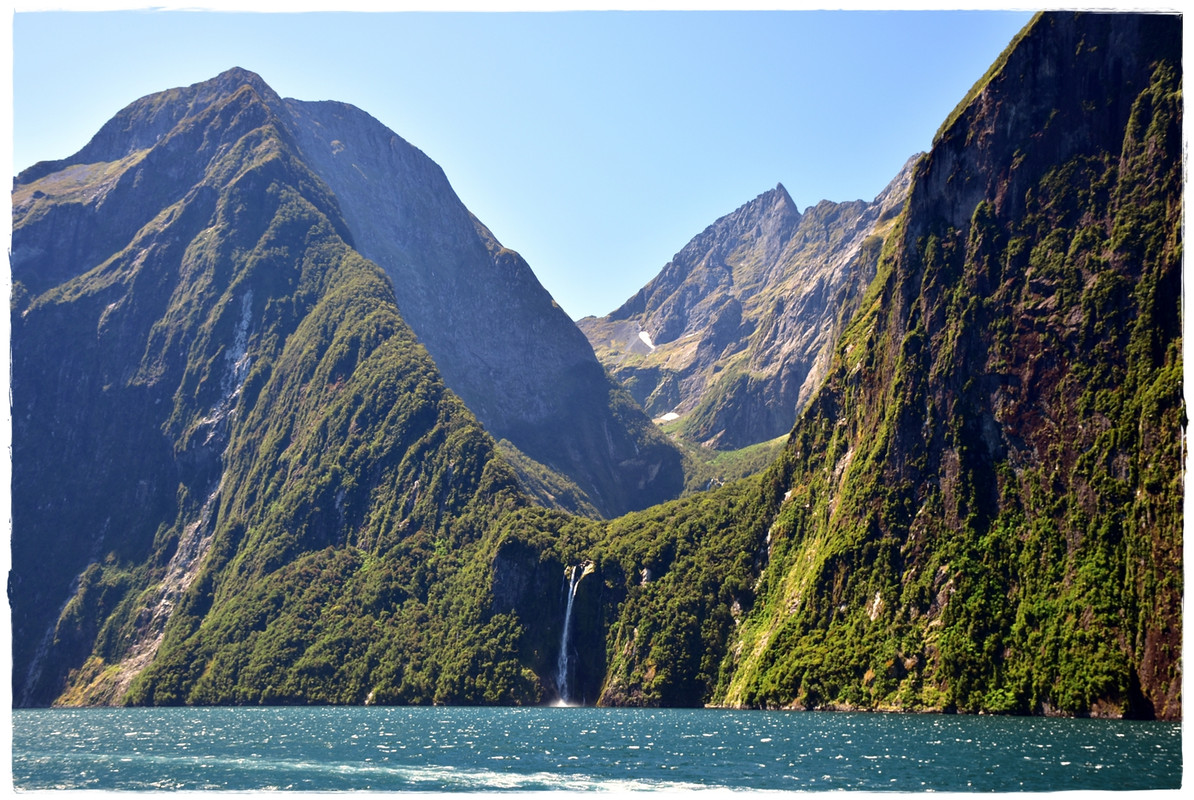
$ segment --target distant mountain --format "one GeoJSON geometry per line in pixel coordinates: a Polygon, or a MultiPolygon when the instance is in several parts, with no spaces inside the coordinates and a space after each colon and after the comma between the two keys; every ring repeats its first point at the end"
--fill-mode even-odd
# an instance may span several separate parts
{"type": "Polygon", "coordinates": [[[715,222],[693,239],[643,289],[610,315],[577,322],[607,367],[657,421],[670,422],[688,440],[719,449],[736,449],[785,435],[825,375],[833,348],[874,274],[884,235],[903,204],[915,157],[873,202],[822,202],[801,214],[782,184],[715,222]]]}

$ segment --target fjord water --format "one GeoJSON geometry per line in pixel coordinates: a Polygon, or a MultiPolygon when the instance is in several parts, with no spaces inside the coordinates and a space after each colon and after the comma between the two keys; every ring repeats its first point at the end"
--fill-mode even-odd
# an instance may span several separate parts
{"type": "Polygon", "coordinates": [[[568,789],[674,789],[1034,791],[1093,789],[1177,789],[1181,783],[1181,724],[1096,720],[894,714],[570,708],[465,708],[291,707],[247,708],[16,710],[13,714],[13,780],[17,789],[352,790],[455,791],[568,789]]]}

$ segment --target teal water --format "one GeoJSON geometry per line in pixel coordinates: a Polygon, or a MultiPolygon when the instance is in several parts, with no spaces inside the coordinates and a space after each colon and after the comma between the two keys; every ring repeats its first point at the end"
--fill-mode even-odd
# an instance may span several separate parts
{"type": "Polygon", "coordinates": [[[931,715],[570,708],[233,708],[14,710],[12,776],[17,789],[349,790],[454,791],[563,789],[676,790],[697,789],[921,791],[1038,791],[1092,789],[1177,789],[1182,784],[1181,727],[1178,723],[931,715]]]}

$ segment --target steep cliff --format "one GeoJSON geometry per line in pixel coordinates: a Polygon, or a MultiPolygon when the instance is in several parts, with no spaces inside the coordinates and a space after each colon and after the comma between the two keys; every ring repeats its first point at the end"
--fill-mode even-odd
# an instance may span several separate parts
{"type": "Polygon", "coordinates": [[[782,184],[715,222],[693,239],[636,295],[605,318],[586,318],[577,322],[604,363],[652,416],[689,441],[724,450],[741,448],[784,435],[823,378],[835,343],[874,273],[884,234],[903,204],[914,158],[873,202],[820,203],[801,214],[782,184]]]}
{"type": "Polygon", "coordinates": [[[1036,18],[944,125],[931,151],[918,165],[904,212],[888,235],[875,279],[835,350],[826,381],[799,418],[779,462],[759,480],[718,494],[718,504],[738,503],[738,571],[757,578],[724,582],[733,591],[710,609],[708,595],[690,591],[715,553],[702,552],[721,525],[686,516],[695,530],[644,522],[619,534],[655,540],[654,549],[689,550],[689,564],[673,561],[671,579],[633,588],[608,639],[611,669],[605,684],[618,695],[660,702],[679,686],[687,702],[741,706],[848,707],[1180,718],[1184,426],[1180,309],[1182,205],[1180,19],[1174,15],[1056,14],[1036,18]],[[695,636],[700,650],[725,654],[717,671],[668,655],[688,651],[695,636]],[[686,629],[660,630],[656,609],[667,608],[667,619],[706,620],[686,629]]]}

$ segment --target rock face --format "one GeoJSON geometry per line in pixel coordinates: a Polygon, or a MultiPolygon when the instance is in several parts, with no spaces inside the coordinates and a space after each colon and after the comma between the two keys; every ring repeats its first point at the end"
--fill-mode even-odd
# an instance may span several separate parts
{"type": "Polygon", "coordinates": [[[607,681],[620,698],[661,698],[681,687],[686,702],[753,707],[851,708],[1180,718],[1185,427],[1180,306],[1183,238],[1181,20],[1179,16],[1057,13],[1037,16],[943,125],[930,153],[917,164],[904,209],[886,238],[875,279],[835,348],[827,376],[800,416],[778,461],[751,486],[718,490],[706,523],[696,516],[651,531],[650,548],[691,553],[663,579],[638,588],[608,638],[612,661],[607,681]],[[711,609],[707,594],[691,592],[716,554],[705,544],[731,527],[716,512],[737,500],[739,577],[720,576],[721,602],[711,609]],[[669,620],[702,620],[699,647],[682,646],[697,630],[660,630],[661,608],[669,620]],[[713,665],[684,663],[683,652],[714,654],[713,665]]]}
{"type": "Polygon", "coordinates": [[[604,318],[584,318],[578,323],[609,370],[656,420],[679,420],[681,434],[689,440],[720,449],[734,449],[784,435],[824,377],[832,349],[873,276],[884,233],[903,204],[915,157],[873,202],[838,203],[823,201],[801,214],[782,184],[719,220],[689,242],[657,276],[624,305],[604,318]]]}
{"type": "Polygon", "coordinates": [[[574,482],[584,496],[581,503],[560,503],[572,511],[590,507],[606,517],[675,497],[683,486],[680,458],[667,439],[656,433],[616,384],[612,384],[577,327],[546,292],[521,256],[501,244],[459,201],[439,166],[361,110],[341,103],[286,101],[284,105],[304,157],[337,198],[356,249],[384,268],[394,284],[400,311],[431,353],[447,382],[495,437],[574,482]]]}

